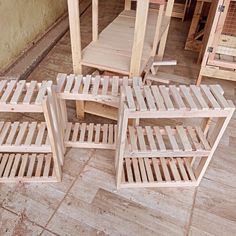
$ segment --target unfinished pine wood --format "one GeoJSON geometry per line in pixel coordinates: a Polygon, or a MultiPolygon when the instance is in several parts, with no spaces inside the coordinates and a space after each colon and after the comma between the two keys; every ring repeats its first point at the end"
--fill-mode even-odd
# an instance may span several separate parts
{"type": "Polygon", "coordinates": [[[196,186],[197,184],[194,174],[193,169],[189,168],[187,159],[175,158],[143,158],[145,165],[139,163],[141,162],[136,162],[136,159],[124,158],[123,163],[124,178],[120,188],[146,187],[169,187],[192,186],[196,186]]]}
{"type": "Polygon", "coordinates": [[[184,86],[162,86],[144,86],[143,88],[126,86],[123,91],[120,106],[116,158],[116,179],[118,188],[127,187],[164,187],[197,186],[200,182],[226,128],[235,110],[233,103],[225,98],[223,89],[218,85],[184,86]],[[166,125],[162,127],[156,126],[143,126],[127,127],[128,119],[154,119],[164,118],[169,120],[179,118],[183,118],[183,124],[186,118],[192,119],[193,126],[174,125],[166,125]],[[203,119],[212,118],[217,119],[215,127],[211,127],[213,133],[208,133],[207,126],[201,127],[203,119]],[[199,121],[198,127],[194,122],[199,121]]]}
{"type": "Polygon", "coordinates": [[[140,77],[132,79],[128,79],[127,77],[119,77],[115,76],[111,77],[105,76],[94,76],[96,77],[86,76],[64,75],[59,74],[57,78],[57,95],[60,99],[67,100],[75,100],[92,101],[102,103],[114,107],[118,108],[119,100],[119,96],[121,93],[121,88],[126,85],[135,86],[133,85],[142,86],[142,78],[140,77]],[[83,86],[83,90],[79,90],[79,86],[83,86]]]}
{"type": "Polygon", "coordinates": [[[0,153],[0,182],[8,182],[6,183],[13,182],[57,182],[57,178],[54,174],[54,164],[52,154],[27,154],[11,153],[13,154],[7,153],[0,153]]]}
{"type": "Polygon", "coordinates": [[[236,11],[236,4],[234,0],[220,0],[218,1],[213,1],[211,8],[211,29],[210,26],[207,32],[206,42],[202,51],[204,52],[201,68],[197,81],[198,86],[201,82],[203,76],[219,78],[220,79],[232,80],[235,81],[236,61],[235,63],[236,49],[235,40],[236,34],[234,28],[236,21],[235,13],[236,11]]]}
{"type": "Polygon", "coordinates": [[[221,89],[220,85],[215,85],[209,86],[205,85],[200,87],[194,85],[188,86],[190,87],[184,86],[167,86],[161,85],[159,86],[151,86],[150,89],[146,85],[144,88],[136,87],[131,88],[130,86],[124,89],[125,97],[125,102],[129,111],[129,118],[155,118],[188,117],[223,117],[230,113],[231,109],[234,108],[231,101],[226,99],[220,91],[221,89]]]}
{"type": "Polygon", "coordinates": [[[116,144],[116,132],[117,126],[115,125],[109,124],[95,124],[77,123],[73,124],[68,122],[67,127],[65,134],[65,138],[64,140],[66,147],[85,148],[89,148],[108,149],[115,150],[116,144]]]}

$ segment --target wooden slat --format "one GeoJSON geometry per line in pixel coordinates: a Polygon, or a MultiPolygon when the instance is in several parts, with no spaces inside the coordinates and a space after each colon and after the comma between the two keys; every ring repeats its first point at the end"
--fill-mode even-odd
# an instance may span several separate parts
{"type": "Polygon", "coordinates": [[[153,128],[155,133],[158,144],[161,151],[166,151],[166,147],[160,131],[159,127],[155,127],[153,128]]]}
{"type": "Polygon", "coordinates": [[[35,175],[37,177],[41,177],[42,175],[42,170],[44,158],[44,155],[43,154],[39,154],[37,157],[37,161],[38,159],[35,175]]]}
{"type": "Polygon", "coordinates": [[[153,97],[149,86],[144,86],[144,92],[147,102],[148,106],[150,110],[150,111],[154,111],[156,110],[156,106],[155,105],[154,99],[153,97]]]}
{"type": "Polygon", "coordinates": [[[66,85],[64,91],[66,93],[70,93],[75,79],[75,75],[71,74],[67,77],[66,81],[66,85]]]}
{"type": "Polygon", "coordinates": [[[14,158],[15,154],[10,154],[8,158],[8,161],[3,174],[3,177],[7,178],[8,177],[9,177],[12,165],[14,161],[14,158]]]}
{"type": "Polygon", "coordinates": [[[35,100],[35,104],[41,104],[46,94],[46,93],[48,86],[50,86],[51,83],[46,81],[43,81],[40,88],[39,89],[37,96],[35,100]]]}
{"type": "Polygon", "coordinates": [[[29,145],[33,143],[32,142],[34,135],[37,125],[37,122],[33,122],[29,124],[29,128],[28,133],[25,140],[25,145],[29,145]]]}
{"type": "Polygon", "coordinates": [[[1,97],[4,90],[7,84],[7,80],[1,80],[0,83],[0,97],[1,97]]]}
{"type": "Polygon", "coordinates": [[[36,158],[36,154],[32,154],[31,156],[30,154],[29,163],[29,164],[26,176],[30,178],[31,177],[33,176],[33,173],[35,165],[36,158]]]}
{"type": "Polygon", "coordinates": [[[89,123],[88,130],[88,142],[91,142],[92,144],[93,138],[94,129],[94,125],[92,122],[90,125],[89,123]]]}
{"type": "Polygon", "coordinates": [[[29,104],[31,103],[35,88],[36,88],[37,82],[35,81],[31,81],[28,87],[27,86],[27,90],[25,96],[23,100],[23,104],[29,104]]]}
{"type": "Polygon", "coordinates": [[[160,172],[158,160],[156,158],[152,158],[153,167],[154,169],[156,178],[158,182],[162,182],[163,180],[162,179],[161,172],[160,172]]]}
{"type": "Polygon", "coordinates": [[[132,171],[131,166],[131,162],[130,158],[125,158],[126,170],[128,181],[130,183],[134,182],[132,171]]]}
{"type": "Polygon", "coordinates": [[[151,88],[153,95],[155,99],[155,101],[159,110],[162,111],[162,110],[166,110],[164,103],[164,101],[161,95],[157,86],[155,85],[153,86],[151,86],[151,88]]]}
{"type": "Polygon", "coordinates": [[[170,164],[171,171],[176,182],[177,181],[181,181],[181,177],[180,176],[174,160],[172,157],[169,161],[169,166],[170,164]]]}
{"type": "Polygon", "coordinates": [[[146,111],[147,109],[142,93],[140,89],[140,87],[134,86],[133,89],[134,87],[134,91],[139,107],[140,111],[146,111]]]}
{"type": "Polygon", "coordinates": [[[186,170],[189,176],[192,181],[196,181],[196,179],[191,167],[189,161],[185,158],[184,157],[185,167],[186,165],[186,170]]]}
{"type": "Polygon", "coordinates": [[[81,129],[80,135],[79,142],[84,142],[86,129],[87,127],[86,123],[82,123],[81,127],[80,131],[81,129]]]}
{"type": "Polygon", "coordinates": [[[102,95],[107,95],[108,88],[109,82],[109,77],[108,76],[104,76],[104,78],[102,82],[103,85],[102,90],[102,95]]]}
{"type": "Polygon", "coordinates": [[[191,126],[187,126],[187,130],[190,136],[194,146],[195,146],[196,150],[199,151],[197,150],[202,150],[201,144],[200,144],[196,135],[196,134],[191,126]]]}
{"type": "Polygon", "coordinates": [[[100,83],[101,77],[100,76],[96,76],[94,82],[93,86],[92,95],[94,96],[98,95],[98,91],[100,83]]]}
{"type": "Polygon", "coordinates": [[[21,159],[21,154],[16,154],[15,157],[13,165],[11,171],[10,176],[11,178],[16,176],[18,172],[21,159]]]}
{"type": "Polygon", "coordinates": [[[148,158],[144,158],[144,161],[147,175],[148,179],[149,182],[153,182],[154,180],[153,175],[150,164],[150,160],[148,158]]]}
{"type": "Polygon", "coordinates": [[[50,168],[52,160],[52,158],[51,154],[47,154],[45,157],[45,164],[43,172],[43,176],[46,177],[48,177],[50,173],[50,168]]]}
{"type": "Polygon", "coordinates": [[[168,137],[170,142],[173,149],[173,151],[179,151],[179,148],[174,135],[172,130],[170,126],[165,126],[165,127],[167,134],[168,137]]]}
{"type": "Polygon", "coordinates": [[[100,141],[100,136],[101,128],[101,124],[97,124],[95,128],[95,139],[94,141],[97,145],[100,141]]]}
{"type": "Polygon", "coordinates": [[[108,124],[104,124],[102,128],[103,132],[103,136],[102,143],[107,143],[108,134],[107,136],[108,132],[108,124]]]}
{"type": "Polygon", "coordinates": [[[186,107],[180,94],[175,85],[170,85],[169,88],[172,95],[174,99],[180,110],[186,110],[186,107]]]}
{"type": "Polygon", "coordinates": [[[17,104],[24,88],[25,88],[26,81],[24,80],[20,81],[17,83],[17,86],[15,91],[11,99],[10,103],[13,104],[17,104]]]}
{"type": "Polygon", "coordinates": [[[118,96],[118,92],[119,82],[119,77],[115,76],[113,76],[112,81],[112,96],[118,96]]]}
{"type": "Polygon", "coordinates": [[[39,126],[38,129],[38,133],[36,138],[35,145],[40,146],[42,145],[42,143],[46,127],[46,124],[43,122],[38,125],[39,126]]]}
{"type": "Polygon", "coordinates": [[[166,87],[161,85],[162,86],[159,86],[160,91],[164,100],[165,104],[167,108],[167,110],[174,110],[174,106],[169,95],[168,91],[166,87]]]}
{"type": "Polygon", "coordinates": [[[192,147],[190,143],[184,128],[182,127],[184,126],[176,126],[177,131],[184,147],[184,150],[187,151],[192,151],[192,147]]]}
{"type": "Polygon", "coordinates": [[[188,181],[189,180],[188,176],[184,167],[183,160],[181,158],[177,158],[178,168],[179,166],[180,173],[184,181],[188,181]]]}
{"type": "Polygon", "coordinates": [[[0,134],[0,145],[2,145],[4,141],[11,126],[11,122],[6,122],[3,127],[2,130],[2,132],[0,134]]]}
{"type": "Polygon", "coordinates": [[[219,105],[214,97],[210,91],[210,89],[205,85],[200,85],[201,88],[205,94],[205,95],[208,99],[210,103],[215,110],[219,110],[221,109],[220,105],[219,105]]]}
{"type": "Polygon", "coordinates": [[[14,137],[15,139],[16,133],[20,123],[18,122],[13,122],[15,123],[11,124],[11,128],[9,134],[5,143],[5,144],[10,145],[12,144],[14,137]]]}
{"type": "Polygon", "coordinates": [[[229,107],[229,105],[227,101],[220,91],[221,91],[221,87],[218,85],[211,85],[209,86],[211,90],[211,91],[214,95],[217,100],[221,106],[225,109],[229,107]]]}
{"type": "Polygon", "coordinates": [[[171,181],[171,179],[167,165],[165,158],[160,158],[160,161],[164,176],[166,182],[167,181],[171,181]]]}
{"type": "Polygon", "coordinates": [[[190,93],[189,87],[188,89],[185,85],[180,85],[179,87],[181,92],[182,92],[186,100],[189,105],[191,110],[197,110],[198,108],[193,99],[190,93]]]}
{"type": "Polygon", "coordinates": [[[190,85],[191,90],[195,96],[195,97],[201,106],[202,110],[208,110],[209,108],[209,107],[203,97],[199,87],[198,87],[194,85],[190,85]]]}
{"type": "Polygon", "coordinates": [[[22,122],[24,123],[20,124],[20,129],[17,136],[14,144],[17,145],[21,145],[25,134],[28,126],[28,122],[22,122]]]}
{"type": "Polygon", "coordinates": [[[80,124],[79,123],[75,123],[74,127],[73,127],[72,142],[76,142],[78,137],[79,130],[80,124]]]}
{"type": "Polygon", "coordinates": [[[79,93],[79,92],[81,85],[81,84],[83,77],[82,75],[77,75],[79,76],[75,76],[75,83],[72,90],[72,93],[75,94],[79,93]]]}
{"type": "Polygon", "coordinates": [[[145,167],[143,158],[139,158],[138,160],[140,171],[142,182],[147,182],[148,181],[147,178],[145,167]]]}
{"type": "Polygon", "coordinates": [[[206,150],[211,150],[211,148],[203,132],[200,127],[196,126],[195,128],[198,136],[201,142],[206,150]]]}
{"type": "Polygon", "coordinates": [[[141,151],[145,151],[147,150],[145,141],[144,137],[144,133],[143,132],[142,127],[138,126],[137,129],[138,142],[140,147],[141,151]]]}
{"type": "Polygon", "coordinates": [[[150,147],[151,151],[157,151],[157,149],[153,135],[153,131],[150,126],[145,126],[146,131],[148,140],[150,147]]]}
{"type": "Polygon", "coordinates": [[[141,181],[140,170],[139,172],[138,162],[137,158],[132,158],[132,161],[134,173],[135,182],[140,183],[141,181]]]}
{"type": "Polygon", "coordinates": [[[133,96],[132,90],[130,86],[124,86],[124,88],[125,92],[128,105],[129,109],[133,111],[137,109],[136,108],[133,96]]]}
{"type": "Polygon", "coordinates": [[[69,141],[70,136],[72,127],[72,123],[70,121],[68,124],[67,122],[65,136],[64,135],[64,140],[65,142],[69,141]]]}
{"type": "Polygon", "coordinates": [[[3,175],[5,168],[6,167],[9,156],[9,154],[4,154],[1,160],[0,167],[0,177],[3,175]]]}
{"type": "Polygon", "coordinates": [[[1,98],[0,99],[0,103],[4,103],[8,102],[8,100],[13,93],[14,91],[14,89],[16,85],[17,81],[15,80],[11,80],[8,84],[1,98]]]}
{"type": "Polygon", "coordinates": [[[28,154],[23,154],[21,158],[22,161],[21,162],[20,169],[19,170],[18,177],[24,177],[25,176],[26,168],[28,160],[28,154]]]}
{"type": "Polygon", "coordinates": [[[128,127],[130,138],[131,147],[132,151],[136,151],[138,150],[137,141],[137,136],[135,132],[135,130],[133,126],[130,126],[128,127]]]}
{"type": "Polygon", "coordinates": [[[81,93],[85,94],[88,94],[89,88],[90,88],[91,76],[86,76],[84,79],[84,83],[83,92],[81,93]]]}

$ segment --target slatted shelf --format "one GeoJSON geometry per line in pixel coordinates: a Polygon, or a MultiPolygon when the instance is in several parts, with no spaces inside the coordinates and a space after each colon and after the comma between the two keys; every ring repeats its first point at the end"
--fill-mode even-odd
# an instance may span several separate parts
{"type": "Polygon", "coordinates": [[[169,158],[162,157],[158,158],[123,158],[123,166],[121,186],[120,187],[164,187],[193,186],[197,185],[195,174],[190,164],[190,158],[169,158]]]}
{"type": "Polygon", "coordinates": [[[76,123],[74,124],[69,122],[66,129],[64,142],[65,142],[66,147],[92,148],[112,149],[113,150],[115,149],[116,139],[116,135],[117,125],[109,124],[97,124],[89,123],[91,124],[81,123],[76,123]]]}
{"type": "Polygon", "coordinates": [[[119,101],[119,96],[121,91],[121,87],[124,86],[133,85],[142,86],[142,79],[139,77],[131,79],[128,79],[128,77],[124,77],[120,78],[117,76],[110,77],[108,76],[90,76],[92,75],[82,76],[83,75],[76,76],[72,74],[67,76],[66,74],[58,74],[57,81],[57,92],[58,96],[62,99],[76,100],[91,101],[100,102],[114,107],[118,107],[119,101]]]}
{"type": "Polygon", "coordinates": [[[42,112],[42,104],[44,99],[47,95],[47,88],[51,86],[52,85],[52,81],[44,81],[41,83],[37,83],[36,81],[32,81],[28,83],[27,84],[25,80],[16,81],[18,80],[1,80],[0,83],[0,112],[42,112]]]}
{"type": "Polygon", "coordinates": [[[54,163],[53,159],[52,154],[38,154],[32,153],[34,154],[4,153],[0,153],[0,182],[54,182],[58,181],[54,173],[54,163]]]}
{"type": "Polygon", "coordinates": [[[46,123],[44,122],[39,123],[35,122],[12,122],[14,123],[8,122],[0,121],[0,152],[22,152],[26,153],[28,152],[33,153],[31,152],[46,153],[51,152],[51,146],[49,140],[46,123]]]}
{"type": "Polygon", "coordinates": [[[226,99],[223,94],[223,91],[220,85],[201,85],[200,87],[193,85],[188,86],[182,85],[178,86],[172,85],[168,86],[160,85],[161,86],[154,85],[152,86],[145,86],[141,88],[135,85],[132,89],[129,85],[124,87],[125,101],[125,109],[129,109],[129,118],[166,118],[173,117],[177,118],[180,117],[184,118],[191,117],[226,117],[234,107],[232,101],[226,99]]]}
{"type": "Polygon", "coordinates": [[[129,126],[128,128],[126,149],[123,157],[136,157],[140,158],[145,157],[182,157],[197,156],[201,157],[210,155],[211,147],[201,128],[199,126],[193,127],[187,126],[189,127],[177,126],[173,127],[167,126],[163,127],[153,126],[155,127],[147,126],[144,127],[140,126],[132,127],[134,126],[129,126]]]}

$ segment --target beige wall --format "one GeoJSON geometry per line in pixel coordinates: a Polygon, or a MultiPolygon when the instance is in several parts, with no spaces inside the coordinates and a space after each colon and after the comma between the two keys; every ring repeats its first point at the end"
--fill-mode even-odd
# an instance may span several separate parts
{"type": "Polygon", "coordinates": [[[33,40],[41,34],[59,18],[67,9],[67,4],[66,0],[0,0],[0,71],[2,71],[12,63],[21,52],[31,44],[33,40]]]}

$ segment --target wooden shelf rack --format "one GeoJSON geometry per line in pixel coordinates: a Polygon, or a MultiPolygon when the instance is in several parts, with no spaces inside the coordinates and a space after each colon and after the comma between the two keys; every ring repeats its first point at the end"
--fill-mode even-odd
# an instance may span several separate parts
{"type": "Polygon", "coordinates": [[[13,181],[28,182],[34,181],[43,182],[50,182],[61,181],[61,167],[63,163],[64,152],[63,145],[62,133],[60,133],[57,107],[54,92],[52,85],[52,81],[43,81],[41,84],[34,81],[27,83],[23,80],[19,81],[13,80],[2,80],[0,83],[0,112],[43,113],[45,118],[45,122],[38,123],[36,122],[18,122],[0,121],[0,182],[15,182],[13,181]]]}
{"type": "Polygon", "coordinates": [[[116,152],[116,171],[117,187],[146,187],[197,186],[200,182],[204,174],[218,144],[232,116],[235,109],[233,103],[224,97],[222,88],[218,85],[202,85],[198,87],[194,85],[189,86],[181,85],[178,87],[174,85],[166,86],[163,85],[159,86],[154,85],[141,88],[137,86],[125,86],[121,96],[118,129],[117,147],[116,152]],[[128,126],[128,119],[156,119],[157,123],[160,118],[168,119],[171,125],[167,125],[163,127],[155,126],[128,126]],[[173,120],[178,119],[188,119],[191,124],[186,126],[180,125],[173,125],[173,120]]]}
{"type": "Polygon", "coordinates": [[[211,8],[211,20],[209,24],[210,26],[207,33],[207,39],[203,49],[204,54],[199,75],[197,82],[198,86],[201,82],[203,76],[211,77],[228,80],[236,81],[236,27],[235,29],[236,21],[236,0],[218,0],[216,1],[212,1],[211,8]]]}

